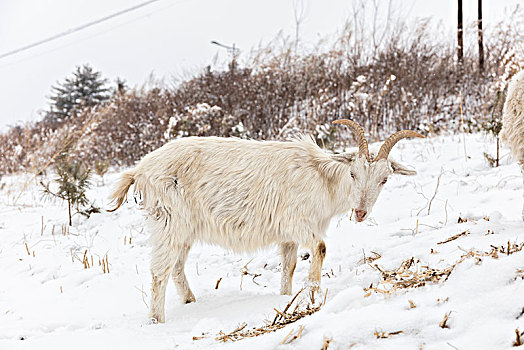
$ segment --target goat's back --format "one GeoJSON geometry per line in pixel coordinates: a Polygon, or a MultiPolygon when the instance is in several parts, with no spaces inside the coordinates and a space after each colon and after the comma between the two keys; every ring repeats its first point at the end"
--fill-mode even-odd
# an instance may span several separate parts
{"type": "Polygon", "coordinates": [[[166,225],[184,240],[195,239],[217,244],[241,251],[256,249],[265,245],[293,240],[306,242],[313,235],[322,235],[331,217],[326,182],[316,167],[316,163],[328,157],[311,139],[304,139],[288,142],[267,142],[216,137],[200,138],[191,137],[173,141],[144,157],[135,170],[136,189],[142,194],[144,207],[166,225]]]}

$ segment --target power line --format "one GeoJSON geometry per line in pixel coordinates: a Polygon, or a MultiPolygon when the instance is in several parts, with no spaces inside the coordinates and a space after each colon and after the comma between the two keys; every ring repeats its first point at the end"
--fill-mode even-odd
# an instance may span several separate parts
{"type": "Polygon", "coordinates": [[[104,22],[108,20],[122,15],[129,12],[133,11],[161,0],[150,0],[135,6],[119,11],[99,19],[65,31],[47,38],[31,44],[27,45],[6,53],[0,54],[0,59],[4,58],[46,43],[74,33],[95,25],[104,22]]]}
{"type": "Polygon", "coordinates": [[[120,23],[108,28],[104,30],[90,35],[86,37],[81,37],[77,39],[72,43],[67,43],[27,57],[11,62],[3,64],[0,64],[0,69],[37,58],[50,53],[55,52],[64,48],[79,44],[86,40],[101,36],[113,30],[140,20],[160,11],[163,11],[176,5],[185,2],[192,1],[190,0],[179,0],[178,2],[174,2],[146,13],[135,18],[120,23]]]}

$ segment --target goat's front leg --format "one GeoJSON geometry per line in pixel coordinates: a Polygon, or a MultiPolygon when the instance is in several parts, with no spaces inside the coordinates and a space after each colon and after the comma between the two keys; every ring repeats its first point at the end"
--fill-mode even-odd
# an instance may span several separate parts
{"type": "Polygon", "coordinates": [[[317,289],[320,287],[321,273],[323,262],[326,255],[326,246],[323,240],[319,240],[312,248],[312,260],[309,272],[309,280],[313,287],[317,289]]]}
{"type": "Polygon", "coordinates": [[[292,295],[292,283],[294,271],[296,267],[297,257],[298,244],[291,242],[281,243],[280,246],[282,261],[281,293],[283,295],[292,295]]]}

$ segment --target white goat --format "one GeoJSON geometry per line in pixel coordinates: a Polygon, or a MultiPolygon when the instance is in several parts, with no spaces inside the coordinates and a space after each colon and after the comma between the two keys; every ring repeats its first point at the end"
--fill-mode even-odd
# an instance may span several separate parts
{"type": "MultiPolygon", "coordinates": [[[[509,85],[508,90],[507,98],[504,105],[503,114],[503,127],[501,133],[502,141],[508,145],[512,155],[516,161],[520,164],[523,180],[523,188],[524,186],[524,70],[514,76],[509,85]]],[[[524,221],[524,206],[523,204],[522,218],[524,221]]]]}
{"type": "Polygon", "coordinates": [[[198,241],[215,244],[239,252],[252,251],[275,244],[279,245],[282,258],[281,294],[292,294],[292,280],[297,258],[297,249],[299,245],[312,250],[312,260],[308,280],[318,289],[326,249],[323,239],[329,223],[334,216],[345,213],[354,208],[357,222],[363,221],[369,214],[390,174],[416,175],[415,171],[387,158],[391,149],[403,137],[424,137],[413,131],[400,131],[388,138],[374,158],[370,157],[363,129],[353,121],[343,119],[334,122],[351,127],[359,142],[359,152],[333,155],[325,153],[311,138],[304,137],[290,142],[259,141],[211,137],[188,137],[171,142],[145,156],[136,168],[124,173],[111,197],[117,209],[125,200],[129,188],[134,183],[136,192],[141,194],[151,232],[152,252],[152,298],[150,315],[154,322],[165,322],[164,307],[166,285],[170,274],[185,303],[196,301],[184,274],[184,265],[191,246],[198,241]]]}

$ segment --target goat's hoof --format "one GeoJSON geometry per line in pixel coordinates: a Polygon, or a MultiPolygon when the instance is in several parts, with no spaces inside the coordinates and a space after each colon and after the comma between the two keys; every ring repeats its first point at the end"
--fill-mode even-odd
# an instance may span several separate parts
{"type": "Polygon", "coordinates": [[[191,294],[191,295],[188,296],[184,298],[184,303],[187,304],[194,302],[196,302],[196,300],[195,296],[191,294]]]}
{"type": "Polygon", "coordinates": [[[165,323],[165,319],[164,315],[158,314],[152,313],[154,314],[150,314],[150,320],[148,324],[152,324],[165,323]]]}

